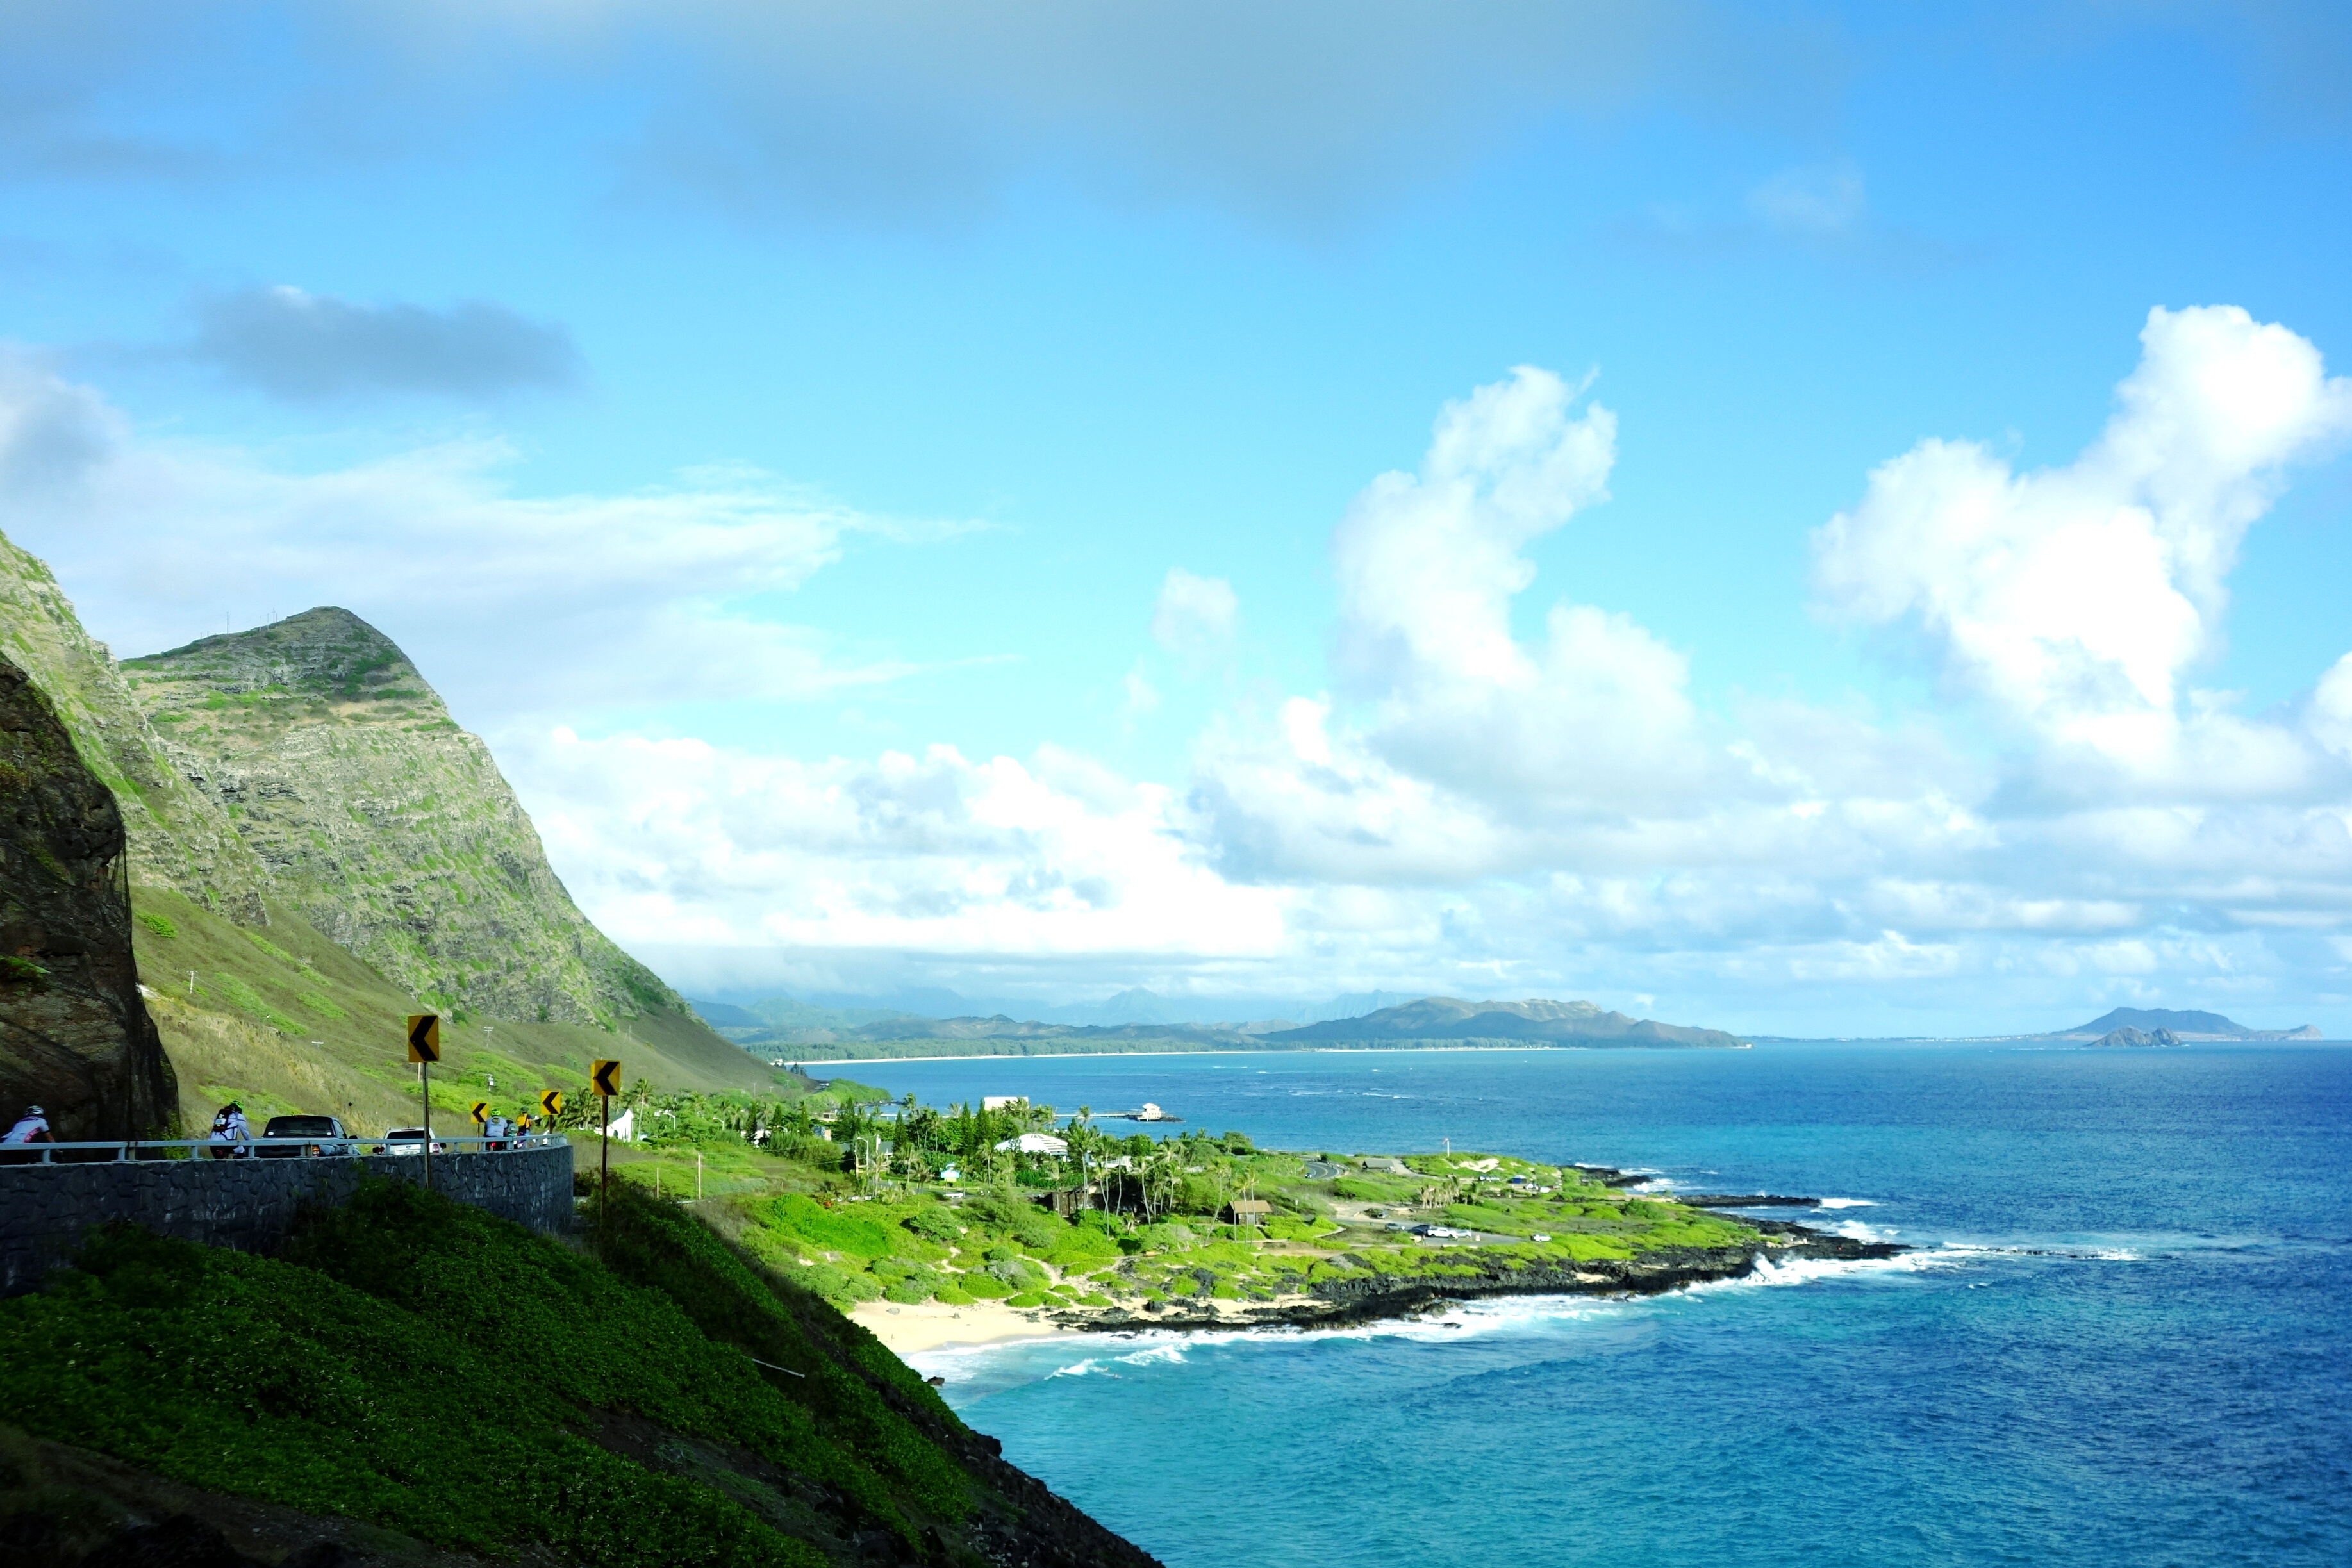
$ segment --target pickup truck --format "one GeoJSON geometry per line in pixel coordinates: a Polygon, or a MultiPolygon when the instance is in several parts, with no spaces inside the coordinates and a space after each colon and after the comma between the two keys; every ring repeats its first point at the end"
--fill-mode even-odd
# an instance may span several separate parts
{"type": "Polygon", "coordinates": [[[355,1143],[336,1117],[317,1115],[286,1115],[270,1118],[255,1147],[258,1157],[349,1156],[357,1153],[355,1143]]]}

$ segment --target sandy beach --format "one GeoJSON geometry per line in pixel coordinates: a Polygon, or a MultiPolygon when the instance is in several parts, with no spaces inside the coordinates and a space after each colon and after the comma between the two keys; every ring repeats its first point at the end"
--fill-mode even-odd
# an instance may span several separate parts
{"type": "Polygon", "coordinates": [[[1025,1338],[1045,1337],[1076,1332],[1051,1322],[1045,1311],[1015,1309],[987,1301],[959,1307],[932,1302],[908,1305],[873,1301],[857,1304],[848,1315],[856,1322],[873,1332],[890,1350],[901,1356],[950,1345],[978,1344],[1025,1338]]]}

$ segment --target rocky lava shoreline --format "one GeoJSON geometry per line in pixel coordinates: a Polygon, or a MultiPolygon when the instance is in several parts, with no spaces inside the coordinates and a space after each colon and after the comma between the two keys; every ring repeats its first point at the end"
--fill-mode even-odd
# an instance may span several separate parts
{"type": "Polygon", "coordinates": [[[1318,1282],[1303,1294],[1231,1312],[1192,1309],[1186,1301],[1151,1302],[1140,1308],[1071,1309],[1039,1315],[1063,1327],[1097,1333],[1158,1329],[1201,1331],[1264,1327],[1329,1328],[1420,1317],[1456,1302],[1494,1297],[1573,1294],[1605,1296],[1653,1295],[1704,1282],[1746,1278],[1762,1260],[1866,1260],[1895,1257],[1911,1249],[1900,1244],[1856,1239],[1784,1221],[1752,1219],[1745,1221],[1762,1235],[1758,1243],[1719,1248],[1661,1248],[1627,1260],[1602,1260],[1541,1267],[1504,1267],[1499,1260],[1476,1276],[1455,1275],[1441,1281],[1359,1279],[1318,1282]]]}

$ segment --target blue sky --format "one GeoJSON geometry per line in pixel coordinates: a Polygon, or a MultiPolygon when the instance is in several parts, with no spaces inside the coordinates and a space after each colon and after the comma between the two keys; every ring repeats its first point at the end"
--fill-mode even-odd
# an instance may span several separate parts
{"type": "Polygon", "coordinates": [[[10,534],[51,559],[95,629],[127,654],[337,601],[397,637],[507,764],[590,913],[688,987],[878,991],[925,984],[1061,1003],[1125,987],[1268,1002],[1370,988],[1588,997],[1659,1017],[1792,1033],[2041,1028],[2118,1003],[2218,1007],[2262,1024],[2352,1028],[2352,682],[2345,409],[2352,24],[2329,5],[393,5],[13,6],[0,122],[0,452],[10,534]],[[2018,489],[1998,548],[1964,539],[1985,473],[1919,458],[1909,492],[1872,476],[1930,442],[1969,443],[2018,489]],[[1449,406],[1481,423],[1459,512],[1424,456],[1449,406]],[[2172,413],[2118,413],[2127,382],[2172,413]]]}

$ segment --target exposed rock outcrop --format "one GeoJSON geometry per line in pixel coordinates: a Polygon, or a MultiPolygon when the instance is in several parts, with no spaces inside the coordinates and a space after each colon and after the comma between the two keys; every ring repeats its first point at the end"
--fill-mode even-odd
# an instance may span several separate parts
{"type": "Polygon", "coordinates": [[[2160,1029],[2149,1032],[2128,1027],[2115,1029],[2095,1042],[2101,1047],[2180,1047],[2188,1042],[2168,1029],[2160,1029]]]}
{"type": "Polygon", "coordinates": [[[606,1024],[655,1011],[688,1015],[688,1004],[588,922],[550,867],[537,831],[481,739],[458,727],[437,695],[394,643],[346,610],[321,607],[249,632],[215,636],[121,665],[128,688],[181,774],[211,798],[268,868],[276,896],[322,933],[422,999],[495,1019],[606,1024]]]}
{"type": "Polygon", "coordinates": [[[139,991],[132,951],[124,824],[114,795],[87,766],[48,699],[23,670],[0,657],[0,1113],[10,1119],[28,1103],[47,1109],[55,1135],[64,1141],[125,1138],[157,1133],[173,1115],[178,1095],[170,1065],[139,991]]]}
{"type": "Polygon", "coordinates": [[[268,875],[217,803],[181,777],[142,714],[107,649],[89,636],[46,565],[0,534],[0,651],[23,669],[47,695],[72,737],[85,764],[116,796],[127,835],[131,875],[142,883],[167,887],[245,925],[265,925],[268,875]]]}

